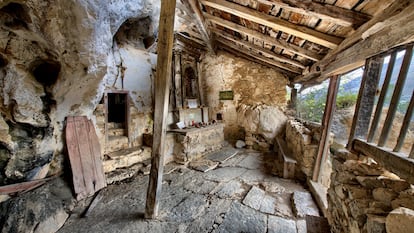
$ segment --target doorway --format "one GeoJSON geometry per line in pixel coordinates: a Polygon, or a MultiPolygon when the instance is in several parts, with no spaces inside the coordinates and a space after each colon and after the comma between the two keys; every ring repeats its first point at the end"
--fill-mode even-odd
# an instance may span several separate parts
{"type": "Polygon", "coordinates": [[[128,142],[130,141],[129,138],[129,95],[128,91],[109,91],[105,93],[104,97],[105,103],[105,135],[107,142],[109,137],[114,136],[123,136],[128,137],[128,142]]]}

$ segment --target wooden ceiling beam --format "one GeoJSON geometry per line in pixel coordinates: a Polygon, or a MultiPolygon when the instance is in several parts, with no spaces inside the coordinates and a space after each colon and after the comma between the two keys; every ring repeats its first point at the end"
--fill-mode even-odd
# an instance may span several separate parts
{"type": "Polygon", "coordinates": [[[280,68],[274,65],[257,59],[241,52],[232,48],[230,48],[226,45],[219,42],[217,45],[221,49],[236,56],[241,57],[252,62],[253,62],[276,70],[287,77],[288,79],[296,76],[297,74],[291,72],[280,68]]]}
{"type": "Polygon", "coordinates": [[[203,41],[187,36],[182,33],[175,33],[176,38],[184,43],[194,47],[198,49],[206,50],[206,46],[203,41]]]}
{"type": "Polygon", "coordinates": [[[301,69],[305,69],[305,66],[299,62],[275,53],[271,51],[251,43],[243,41],[237,38],[231,36],[219,30],[216,29],[212,31],[216,34],[216,35],[225,39],[229,41],[231,41],[249,49],[255,50],[267,56],[269,56],[278,61],[290,64],[301,69]]]}
{"type": "Polygon", "coordinates": [[[257,0],[260,2],[270,5],[276,5],[280,7],[289,11],[318,18],[322,20],[326,20],[339,25],[347,27],[351,27],[355,29],[371,19],[371,16],[363,13],[336,6],[329,4],[320,3],[312,1],[294,0],[257,0]]]}
{"type": "Polygon", "coordinates": [[[265,14],[253,9],[223,0],[201,0],[202,4],[240,17],[259,24],[272,28],[276,30],[281,31],[315,43],[331,49],[335,48],[341,43],[343,39],[332,35],[326,34],[310,28],[303,26],[297,25],[288,21],[269,15],[265,14]]]}
{"type": "Polygon", "coordinates": [[[253,53],[248,50],[247,49],[243,50],[238,46],[233,43],[233,42],[226,40],[222,38],[217,38],[217,41],[227,46],[228,47],[240,52],[244,54],[267,63],[285,70],[292,72],[292,73],[301,74],[302,70],[298,68],[294,67],[290,67],[285,64],[282,63],[272,59],[264,57],[258,54],[253,53]]]}
{"type": "Polygon", "coordinates": [[[207,45],[209,50],[213,52],[214,52],[213,46],[213,42],[211,38],[205,23],[205,20],[202,13],[196,0],[187,0],[189,1],[184,1],[184,6],[185,6],[190,9],[193,13],[194,12],[192,15],[196,23],[196,27],[197,27],[203,40],[206,44],[207,45]]]}
{"type": "Polygon", "coordinates": [[[218,17],[213,16],[205,13],[205,18],[211,22],[234,31],[248,35],[248,36],[256,38],[261,40],[268,44],[276,46],[289,51],[314,61],[319,61],[324,57],[321,55],[293,44],[287,42],[283,40],[279,40],[270,36],[266,35],[254,30],[245,27],[218,17]]]}
{"type": "Polygon", "coordinates": [[[386,51],[402,44],[414,42],[414,37],[412,33],[414,30],[414,3],[410,0],[396,0],[388,9],[385,14],[381,14],[376,16],[366,24],[360,27],[337,48],[329,52],[323,59],[312,66],[309,73],[305,76],[298,76],[292,81],[296,83],[313,82],[321,82],[330,76],[339,74],[343,74],[364,65],[366,59],[375,55],[386,51]]]}

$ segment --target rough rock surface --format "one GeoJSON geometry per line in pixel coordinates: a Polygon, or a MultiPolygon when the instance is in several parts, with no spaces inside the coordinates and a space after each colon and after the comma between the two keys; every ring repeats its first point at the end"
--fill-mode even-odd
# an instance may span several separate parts
{"type": "Polygon", "coordinates": [[[0,160],[0,184],[4,184],[44,177],[48,172],[52,174],[62,170],[64,158],[63,153],[64,143],[63,138],[65,117],[69,115],[85,115],[94,120],[93,111],[101,99],[105,88],[112,85],[118,77],[118,66],[121,62],[117,56],[119,40],[114,38],[122,24],[130,19],[146,18],[147,27],[142,27],[147,35],[154,35],[157,29],[160,0],[117,0],[106,3],[95,0],[63,1],[9,1],[1,0],[0,5],[0,79],[3,80],[0,85],[0,104],[1,120],[0,141],[2,145],[0,160]]]}
{"type": "Polygon", "coordinates": [[[406,233],[413,232],[414,218],[414,210],[402,207],[400,207],[390,212],[386,218],[386,229],[388,233],[406,233]]]}

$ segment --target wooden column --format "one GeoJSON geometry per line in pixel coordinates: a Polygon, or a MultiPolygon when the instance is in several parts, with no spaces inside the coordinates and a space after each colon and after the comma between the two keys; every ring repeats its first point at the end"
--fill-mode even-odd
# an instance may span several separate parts
{"type": "Polygon", "coordinates": [[[350,132],[348,144],[347,146],[348,150],[352,150],[352,143],[353,139],[358,138],[366,138],[374,105],[375,97],[376,92],[379,81],[381,66],[382,62],[382,58],[378,57],[368,58],[365,64],[365,69],[359,92],[352,124],[350,132]]]}
{"type": "Polygon", "coordinates": [[[413,47],[409,46],[406,50],[402,65],[400,70],[398,79],[396,83],[395,87],[389,107],[387,114],[380,137],[377,145],[381,147],[385,145],[395,116],[402,92],[406,80],[412,57],[413,47]]]}
{"type": "Polygon", "coordinates": [[[179,52],[175,52],[174,57],[174,64],[175,72],[174,77],[175,95],[175,99],[176,103],[175,104],[177,109],[179,109],[183,107],[183,102],[181,84],[182,80],[181,67],[181,53],[179,52]]]}
{"type": "Polygon", "coordinates": [[[168,112],[169,94],[169,90],[171,71],[173,40],[173,32],[176,0],[161,0],[161,10],[159,24],[158,52],[157,63],[157,73],[155,81],[155,99],[153,144],[152,149],[152,159],[151,166],[145,211],[145,218],[155,218],[158,214],[158,206],[161,193],[164,157],[164,149],[166,130],[166,121],[168,112]]]}
{"type": "Polygon", "coordinates": [[[326,161],[328,148],[329,143],[328,142],[331,127],[332,123],[332,118],[335,110],[336,104],[336,97],[338,92],[340,80],[337,76],[333,76],[330,80],[328,92],[326,102],[324,113],[322,121],[321,132],[321,136],[318,150],[314,168],[312,180],[316,182],[318,181],[320,175],[320,171],[322,164],[326,161]]]}

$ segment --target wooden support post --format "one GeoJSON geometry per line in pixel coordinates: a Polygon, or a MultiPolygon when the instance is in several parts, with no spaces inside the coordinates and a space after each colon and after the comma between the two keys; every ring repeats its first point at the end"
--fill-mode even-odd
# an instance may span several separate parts
{"type": "Polygon", "coordinates": [[[161,10],[159,24],[158,52],[157,63],[157,73],[155,81],[155,99],[154,122],[154,132],[152,152],[152,159],[151,166],[145,211],[145,218],[155,218],[158,214],[158,206],[161,193],[164,158],[164,149],[166,130],[166,121],[168,112],[169,92],[169,88],[171,71],[173,40],[173,32],[176,0],[161,0],[161,10]]]}
{"type": "Polygon", "coordinates": [[[372,142],[377,132],[379,122],[382,112],[385,100],[386,95],[388,90],[389,84],[391,80],[392,74],[394,68],[396,57],[397,51],[396,51],[391,54],[391,55],[383,85],[382,86],[381,91],[376,108],[373,120],[370,129],[367,139],[368,142],[372,142]]]}
{"type": "Polygon", "coordinates": [[[413,93],[410,102],[410,103],[405,114],[405,115],[402,126],[401,127],[400,133],[398,138],[397,143],[393,151],[395,152],[399,152],[400,151],[405,139],[406,135],[407,132],[410,125],[413,114],[414,106],[414,91],[413,93]]]}
{"type": "Polygon", "coordinates": [[[297,93],[298,93],[296,88],[294,88],[294,85],[291,89],[291,93],[290,106],[291,109],[296,109],[297,97],[297,93]]]}
{"type": "Polygon", "coordinates": [[[181,64],[181,53],[177,52],[175,52],[174,55],[174,66],[175,70],[174,79],[175,95],[175,99],[176,103],[175,104],[176,109],[179,109],[183,107],[182,91],[181,86],[182,79],[181,64]]]}
{"type": "Polygon", "coordinates": [[[414,159],[414,143],[411,149],[411,151],[409,155],[409,158],[414,159]]]}
{"type": "Polygon", "coordinates": [[[332,118],[335,110],[336,104],[336,97],[338,92],[340,80],[339,76],[333,76],[330,80],[329,86],[326,103],[321,127],[322,129],[317,156],[314,167],[313,175],[312,180],[316,182],[318,181],[320,176],[320,172],[322,165],[326,160],[327,156],[329,136],[332,123],[332,118]]]}
{"type": "Polygon", "coordinates": [[[352,148],[352,143],[353,139],[358,138],[366,138],[374,105],[375,96],[377,88],[379,81],[380,71],[382,60],[380,57],[374,57],[367,60],[365,64],[365,69],[359,92],[352,124],[348,143],[347,147],[350,151],[352,148]]]}
{"type": "Polygon", "coordinates": [[[389,107],[385,121],[383,127],[378,143],[378,147],[379,145],[381,147],[385,145],[388,138],[389,133],[397,110],[398,103],[400,99],[407,75],[410,65],[412,56],[413,48],[412,46],[409,46],[406,50],[402,65],[400,70],[398,79],[395,87],[389,107]]]}

